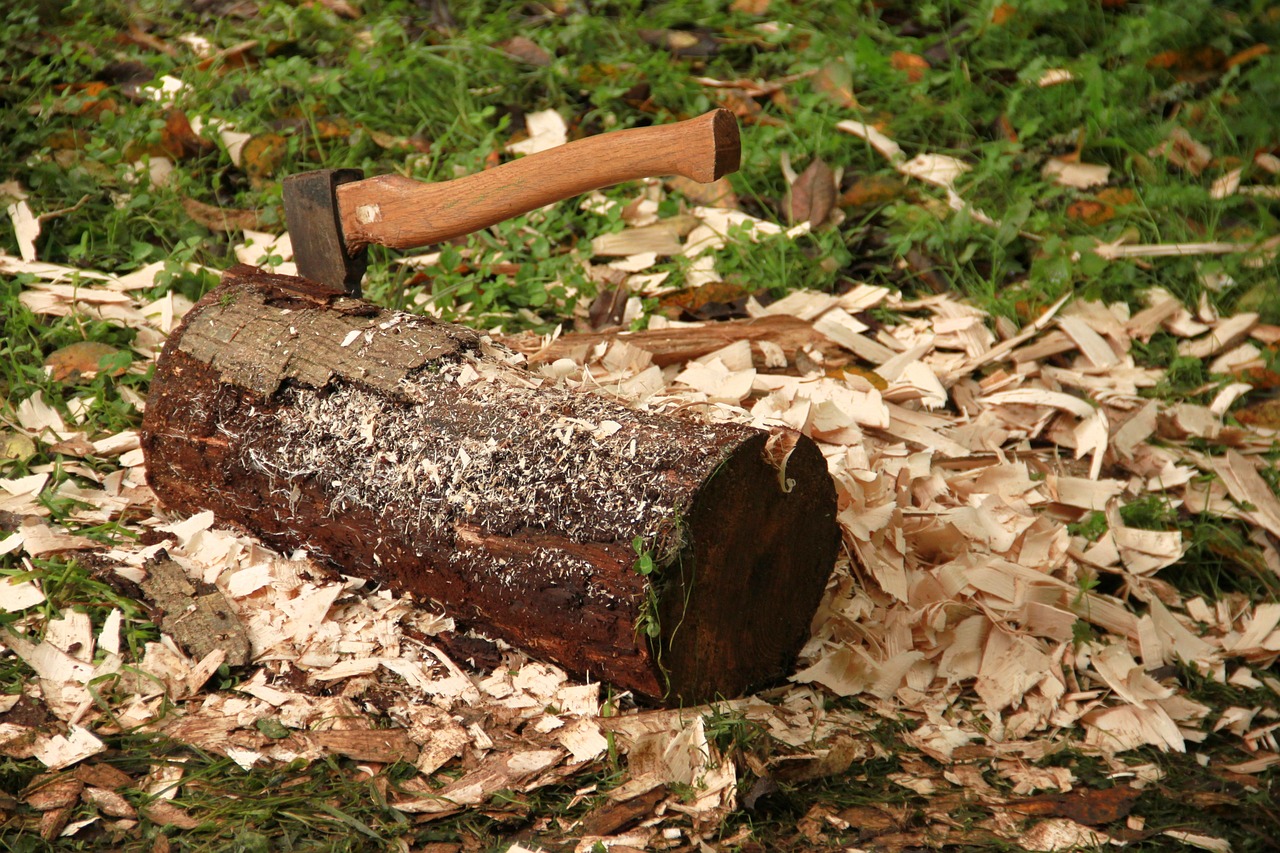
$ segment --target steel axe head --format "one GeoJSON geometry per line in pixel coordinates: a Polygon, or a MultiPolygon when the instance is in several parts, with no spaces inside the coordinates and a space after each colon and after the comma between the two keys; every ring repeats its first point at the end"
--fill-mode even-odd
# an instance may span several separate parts
{"type": "Polygon", "coordinates": [[[361,247],[350,253],[343,232],[336,191],[340,184],[362,180],[363,172],[357,169],[324,169],[285,177],[282,188],[286,219],[299,275],[318,283],[340,289],[353,296],[360,297],[362,278],[367,266],[367,248],[361,247]]]}

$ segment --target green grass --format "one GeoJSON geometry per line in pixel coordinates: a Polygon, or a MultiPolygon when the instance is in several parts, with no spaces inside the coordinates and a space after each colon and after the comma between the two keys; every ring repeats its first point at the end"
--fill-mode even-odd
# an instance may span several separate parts
{"type": "MultiPolygon", "coordinates": [[[[432,181],[478,171],[500,155],[529,112],[555,107],[576,136],[691,117],[717,105],[718,91],[696,77],[764,83],[795,75],[795,81],[749,103],[741,171],[730,178],[745,211],[786,226],[783,151],[798,172],[814,157],[843,170],[843,191],[880,179],[898,187],[878,202],[845,206],[842,220],[801,238],[730,242],[717,267],[733,285],[767,299],[801,287],[836,292],[863,281],[918,296],[932,293],[917,260],[990,314],[1024,323],[1065,293],[1140,307],[1146,290],[1158,285],[1193,306],[1203,296],[1221,311],[1252,310],[1280,324],[1277,268],[1242,255],[1165,259],[1149,264],[1104,261],[1090,252],[1096,242],[1253,241],[1280,233],[1280,203],[1260,197],[1210,198],[1212,179],[1240,165],[1248,182],[1275,185],[1277,179],[1249,164],[1256,151],[1278,151],[1280,13],[1264,2],[1149,4],[1061,0],[869,3],[773,0],[763,17],[698,0],[576,4],[454,1],[450,28],[433,27],[429,2],[363,0],[359,20],[344,21],[317,3],[262,0],[252,21],[175,0],[16,0],[0,13],[0,179],[21,181],[36,212],[65,211],[45,221],[37,244],[40,260],[123,274],[160,260],[168,267],[146,299],[173,291],[194,300],[216,284],[216,273],[189,273],[188,262],[225,270],[242,233],[211,230],[187,215],[185,200],[255,213],[264,230],[282,230],[281,177],[318,166],[397,172],[432,181]],[[948,153],[973,167],[956,185],[965,201],[1002,223],[996,229],[947,212],[940,190],[907,182],[870,146],[834,126],[847,118],[876,123],[907,153],[948,153]],[[188,86],[173,106],[190,118],[220,119],[251,135],[253,155],[238,167],[220,142],[174,151],[169,107],[149,98],[144,80],[179,76],[188,86]],[[1128,192],[1104,222],[1073,216],[1072,205],[1097,194],[1050,185],[1039,174],[1044,158],[1077,150],[1084,161],[1111,167],[1110,189],[1128,192]],[[1216,163],[1194,176],[1152,153],[1178,127],[1210,148],[1216,163]],[[679,55],[650,42],[643,31],[669,29],[716,34],[710,55],[679,55]],[[200,62],[180,36],[202,36],[219,49],[249,41],[250,68],[200,62]],[[545,67],[519,62],[498,46],[517,35],[531,39],[551,58],[545,67]],[[154,184],[136,165],[164,155],[175,161],[168,184],[154,184]],[[856,110],[821,84],[816,72],[847,83],[860,105],[856,110]],[[1057,67],[1070,70],[1073,82],[1042,88],[1035,81],[1057,67]],[[901,68],[900,53],[928,59],[917,80],[901,68]],[[1225,59],[1264,43],[1273,50],[1229,67],[1225,59]],[[1219,291],[1203,284],[1210,274],[1232,281],[1219,291]]],[[[231,762],[133,732],[112,737],[105,761],[138,776],[153,764],[182,759],[189,773],[179,800],[202,824],[181,834],[144,820],[137,831],[93,830],[54,848],[31,831],[37,816],[0,802],[0,845],[10,849],[148,849],[161,832],[181,849],[388,849],[393,839],[493,850],[517,835],[564,847],[568,825],[603,797],[573,798],[575,788],[617,783],[618,767],[434,823],[418,823],[384,803],[404,769],[393,764],[373,783],[339,760],[245,772],[231,762]]],[[[443,249],[441,264],[417,277],[391,262],[396,253],[374,248],[365,293],[386,305],[407,306],[429,298],[448,316],[483,328],[569,328],[596,291],[584,268],[592,238],[624,227],[620,215],[596,216],[569,203],[509,220],[443,249]]],[[[149,372],[57,383],[41,368],[46,358],[71,343],[94,340],[127,352],[136,333],[112,323],[35,316],[17,300],[30,276],[0,277],[0,414],[38,392],[67,418],[83,405],[90,439],[137,427],[140,417],[121,392],[146,393],[149,372]]],[[[810,849],[795,825],[816,803],[834,810],[878,803],[905,810],[908,829],[925,826],[930,802],[885,780],[908,751],[896,721],[885,721],[870,734],[886,754],[837,777],[786,784],[726,820],[724,835],[748,825],[753,838],[738,849],[810,849]]],[[[1267,849],[1277,830],[1273,767],[1251,789],[1184,756],[1142,753],[1134,761],[1157,761],[1168,773],[1135,807],[1155,829],[1187,825],[1228,838],[1236,851],[1267,849]]],[[[1148,499],[1124,508],[1127,525],[1184,531],[1188,556],[1159,576],[1182,594],[1275,600],[1280,589],[1245,528],[1148,499]]],[[[0,556],[0,576],[39,578],[49,599],[30,624],[70,606],[87,612],[97,630],[112,607],[123,611],[126,655],[135,661],[159,634],[137,592],[85,561],[39,559],[31,566],[0,556]]],[[[0,478],[54,466],[44,501],[52,522],[107,543],[132,541],[139,532],[126,522],[87,527],[71,520],[77,504],[51,496],[59,483],[114,468],[111,459],[74,460],[43,446],[0,461],[0,478]]],[[[1163,333],[1133,347],[1137,363],[1167,371],[1152,397],[1204,404],[1222,382],[1163,333]]],[[[1190,695],[1216,709],[1276,703],[1266,691],[1243,691],[1182,670],[1175,676],[1190,695]]],[[[756,727],[730,715],[708,721],[711,738],[725,752],[766,756],[779,747],[756,727]]],[[[41,768],[37,761],[0,758],[0,792],[15,797],[41,768]]],[[[1104,767],[1089,755],[1055,755],[1091,787],[1109,784],[1104,767]]],[[[15,693],[33,674],[13,655],[0,656],[0,692],[15,693]]],[[[1194,751],[1238,761],[1234,739],[1214,734],[1194,751]]],[[[1094,540],[1106,531],[1105,517],[1095,514],[1072,528],[1094,540]]],[[[966,805],[954,818],[970,828],[989,818],[988,810],[966,805]]],[[[19,253],[8,221],[0,222],[0,250],[19,253]]],[[[1133,840],[1130,850],[1164,849],[1157,835],[1133,840]]],[[[680,279],[683,261],[671,258],[656,266],[680,279]]],[[[827,841],[854,845],[861,836],[831,831],[827,841]]],[[[661,214],[674,215],[686,200],[672,193],[661,214]]]]}

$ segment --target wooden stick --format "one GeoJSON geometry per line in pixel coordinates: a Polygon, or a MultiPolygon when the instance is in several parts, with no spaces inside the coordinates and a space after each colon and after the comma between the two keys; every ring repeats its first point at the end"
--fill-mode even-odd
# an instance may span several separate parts
{"type": "Polygon", "coordinates": [[[451,239],[560,200],[636,178],[676,174],[701,182],[711,182],[739,168],[740,146],[737,121],[730,111],[719,109],[677,124],[632,129],[599,135],[525,157],[499,167],[448,182],[427,184],[400,175],[384,175],[342,185],[336,191],[347,251],[353,252],[372,243],[403,250],[451,239]]]}

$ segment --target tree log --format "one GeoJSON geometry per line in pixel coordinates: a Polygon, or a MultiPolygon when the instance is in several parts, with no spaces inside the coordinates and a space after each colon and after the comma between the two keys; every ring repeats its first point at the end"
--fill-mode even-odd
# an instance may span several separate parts
{"type": "Polygon", "coordinates": [[[220,523],[239,526],[281,550],[304,548],[315,560],[443,604],[460,623],[557,662],[576,675],[608,681],[652,699],[691,702],[736,695],[785,675],[804,641],[836,556],[835,492],[817,445],[798,434],[635,411],[600,395],[551,387],[518,363],[521,357],[467,328],[382,308],[293,279],[239,265],[189,312],[162,350],[141,430],[149,483],[164,504],[177,513],[211,509],[220,523]]]}

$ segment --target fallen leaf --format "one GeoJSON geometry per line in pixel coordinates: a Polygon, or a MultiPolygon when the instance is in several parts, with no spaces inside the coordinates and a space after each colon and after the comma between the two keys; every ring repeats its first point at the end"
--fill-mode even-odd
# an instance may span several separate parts
{"type": "Polygon", "coordinates": [[[827,62],[813,77],[813,87],[838,106],[848,109],[859,109],[860,105],[854,95],[852,81],[852,72],[846,63],[838,59],[827,62]]]}
{"type": "Polygon", "coordinates": [[[21,433],[6,433],[0,436],[0,460],[20,460],[30,458],[36,451],[35,445],[31,438],[21,433]]]}
{"type": "Polygon", "coordinates": [[[868,175],[857,179],[838,199],[841,207],[858,207],[882,205],[906,194],[907,188],[901,179],[886,175],[868,175]]]}
{"type": "Polygon", "coordinates": [[[904,72],[910,82],[918,82],[923,79],[925,73],[931,67],[924,57],[904,51],[894,51],[890,58],[891,65],[896,69],[904,72]]]}
{"type": "MultiPolygon", "coordinates": [[[[1248,405],[1231,413],[1239,423],[1258,428],[1275,430],[1280,428],[1280,399],[1272,399],[1248,405]]],[[[0,443],[0,457],[4,453],[2,443],[0,443]]]]}
{"type": "MultiPolygon", "coordinates": [[[[45,359],[44,364],[50,370],[51,378],[59,382],[93,378],[98,373],[102,360],[116,355],[121,351],[107,344],[93,341],[81,341],[64,347],[51,354],[45,359]]],[[[111,370],[109,375],[116,376],[122,375],[126,368],[116,367],[111,370]]]]}
{"type": "Polygon", "coordinates": [[[1017,8],[1009,3],[1001,3],[992,10],[991,19],[992,24],[996,26],[1002,26],[1007,23],[1015,17],[1017,13],[1017,8]]]}
{"type": "Polygon", "coordinates": [[[553,57],[545,50],[533,41],[525,36],[515,36],[494,46],[510,57],[520,62],[537,67],[546,67],[552,63],[553,57]]]}
{"type": "Polygon", "coordinates": [[[1096,199],[1079,199],[1069,204],[1066,213],[1069,218],[1082,222],[1087,225],[1094,226],[1104,224],[1115,217],[1115,209],[1110,205],[1096,199]]]}
{"type": "Polygon", "coordinates": [[[1054,817],[1067,818],[1076,823],[1091,826],[1108,824],[1126,817],[1143,792],[1133,787],[1118,785],[1108,789],[1079,789],[1063,794],[1048,794],[1015,801],[1009,804],[1010,809],[1021,814],[1043,817],[1054,817]]]}
{"type": "Polygon", "coordinates": [[[1170,71],[1179,81],[1192,83],[1203,82],[1219,75],[1225,69],[1226,55],[1220,50],[1208,44],[1189,50],[1168,50],[1154,56],[1146,64],[1148,68],[1158,68],[1170,71]]]}
{"type": "Polygon", "coordinates": [[[110,87],[105,83],[98,80],[86,83],[63,84],[55,85],[54,90],[67,96],[58,101],[54,108],[58,112],[96,119],[105,113],[119,113],[119,106],[115,99],[105,96],[110,87]]]}
{"type": "Polygon", "coordinates": [[[166,114],[166,120],[162,135],[161,146],[164,152],[176,160],[198,156],[216,151],[216,144],[196,134],[185,113],[177,109],[170,109],[166,114]]]}
{"type": "Polygon", "coordinates": [[[659,300],[659,310],[668,316],[677,317],[684,313],[699,319],[723,318],[732,315],[741,316],[741,310],[736,307],[749,295],[749,291],[740,285],[724,282],[711,282],[698,287],[685,289],[666,294],[659,300]]]}
{"type": "Polygon", "coordinates": [[[1263,43],[1259,43],[1239,52],[1228,58],[1223,63],[1224,69],[1228,69],[1264,56],[1270,52],[1270,45],[1263,43]]]}
{"type": "Polygon", "coordinates": [[[1208,147],[1197,141],[1183,128],[1177,126],[1164,142],[1147,151],[1149,156],[1165,156],[1170,163],[1197,176],[1213,161],[1212,153],[1208,147]]]}
{"type": "Polygon", "coordinates": [[[741,89],[729,88],[718,90],[716,94],[717,103],[723,108],[729,110],[744,123],[772,126],[785,126],[784,122],[779,119],[764,112],[763,108],[759,102],[747,92],[741,89]]]}
{"type": "Polygon", "coordinates": [[[816,229],[827,220],[834,206],[836,197],[835,176],[831,169],[821,158],[815,157],[790,187],[787,200],[787,212],[790,224],[795,224],[807,221],[816,229]]]}
{"type": "Polygon", "coordinates": [[[722,178],[709,183],[703,183],[681,176],[674,176],[666,179],[665,183],[670,190],[681,194],[699,206],[736,209],[740,206],[739,200],[728,178],[722,178]]]}
{"type": "Polygon", "coordinates": [[[256,210],[245,210],[229,208],[206,204],[190,198],[182,197],[183,210],[195,221],[212,231],[262,231],[264,227],[275,223],[264,223],[262,213],[256,210]]]}
{"type": "Polygon", "coordinates": [[[282,165],[288,152],[288,140],[281,134],[274,132],[267,132],[250,137],[241,150],[241,161],[244,169],[254,186],[259,186],[269,182],[282,165]]]}

